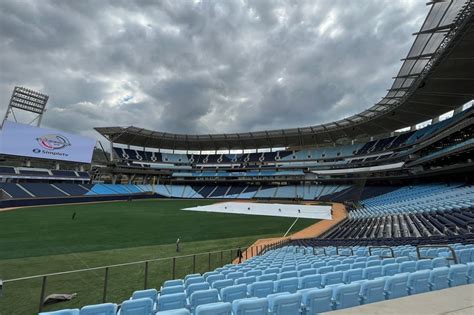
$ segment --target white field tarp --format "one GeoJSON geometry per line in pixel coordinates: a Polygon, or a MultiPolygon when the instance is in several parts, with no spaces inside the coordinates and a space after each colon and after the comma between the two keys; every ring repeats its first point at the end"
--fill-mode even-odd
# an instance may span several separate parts
{"type": "Polygon", "coordinates": [[[181,210],[221,213],[253,215],[275,216],[284,217],[318,219],[332,220],[331,209],[333,208],[329,205],[311,205],[289,204],[267,203],[257,203],[235,202],[225,202],[223,203],[218,203],[209,205],[185,208],[181,210]]]}

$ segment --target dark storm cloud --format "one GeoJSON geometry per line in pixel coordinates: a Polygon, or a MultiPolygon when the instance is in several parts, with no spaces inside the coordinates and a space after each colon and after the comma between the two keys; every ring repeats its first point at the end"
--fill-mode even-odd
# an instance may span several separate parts
{"type": "Polygon", "coordinates": [[[290,1],[134,1],[27,1],[5,0],[0,2],[0,102],[5,109],[12,89],[17,84],[50,94],[50,101],[44,124],[56,128],[90,134],[94,126],[132,125],[164,131],[183,133],[228,132],[303,126],[327,122],[348,116],[371,106],[384,94],[401,64],[399,60],[406,55],[413,39],[410,34],[418,30],[427,12],[427,8],[422,1],[290,1]]]}

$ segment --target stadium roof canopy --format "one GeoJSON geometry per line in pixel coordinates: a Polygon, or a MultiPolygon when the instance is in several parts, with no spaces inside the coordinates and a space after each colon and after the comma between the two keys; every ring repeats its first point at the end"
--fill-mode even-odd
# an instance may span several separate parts
{"type": "Polygon", "coordinates": [[[358,114],[336,121],[324,124],[299,128],[238,133],[197,135],[189,134],[176,134],[149,130],[136,127],[103,127],[94,129],[114,143],[143,147],[179,150],[200,150],[245,149],[323,145],[345,142],[384,134],[431,119],[456,108],[474,99],[474,3],[468,0],[434,0],[428,3],[431,8],[419,32],[415,33],[416,38],[396,77],[392,86],[387,93],[377,104],[358,114]]]}

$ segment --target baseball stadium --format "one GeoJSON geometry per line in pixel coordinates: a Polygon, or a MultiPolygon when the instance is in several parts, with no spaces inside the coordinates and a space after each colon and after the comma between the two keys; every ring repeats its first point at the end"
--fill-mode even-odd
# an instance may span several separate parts
{"type": "MultiPolygon", "coordinates": [[[[318,124],[288,128],[238,132],[208,133],[169,132],[160,128],[150,129],[136,120],[125,124],[114,116],[110,125],[100,124],[76,133],[56,120],[47,120],[57,92],[19,83],[8,86],[10,93],[0,131],[0,314],[87,315],[192,315],[433,314],[472,314],[474,310],[474,60],[474,3],[470,0],[434,0],[422,5],[428,8],[417,32],[404,35],[410,46],[384,95],[358,113],[318,124]]],[[[79,125],[87,122],[78,118],[79,125]]]]}

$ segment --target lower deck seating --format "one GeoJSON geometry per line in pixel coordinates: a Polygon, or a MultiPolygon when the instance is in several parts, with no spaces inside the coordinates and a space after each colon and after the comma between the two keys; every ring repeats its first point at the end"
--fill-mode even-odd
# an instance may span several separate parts
{"type": "MultiPolygon", "coordinates": [[[[154,314],[194,314],[198,315],[211,314],[264,314],[289,315],[312,314],[354,307],[361,305],[463,285],[474,283],[474,245],[466,244],[450,244],[459,260],[454,260],[448,248],[443,247],[422,249],[420,254],[426,257],[418,257],[415,246],[407,245],[373,250],[365,246],[354,246],[341,249],[334,247],[312,247],[288,246],[268,251],[262,255],[254,257],[238,265],[229,264],[206,273],[188,275],[183,279],[165,281],[159,291],[155,289],[135,291],[129,300],[122,303],[120,314],[149,315],[154,314]],[[132,308],[140,311],[129,312],[132,308]]],[[[110,303],[82,307],[80,314],[116,314],[117,305],[110,303]],[[83,310],[99,309],[102,313],[83,312],[83,310]]],[[[65,314],[78,314],[79,310],[72,310],[65,314]]]]}

